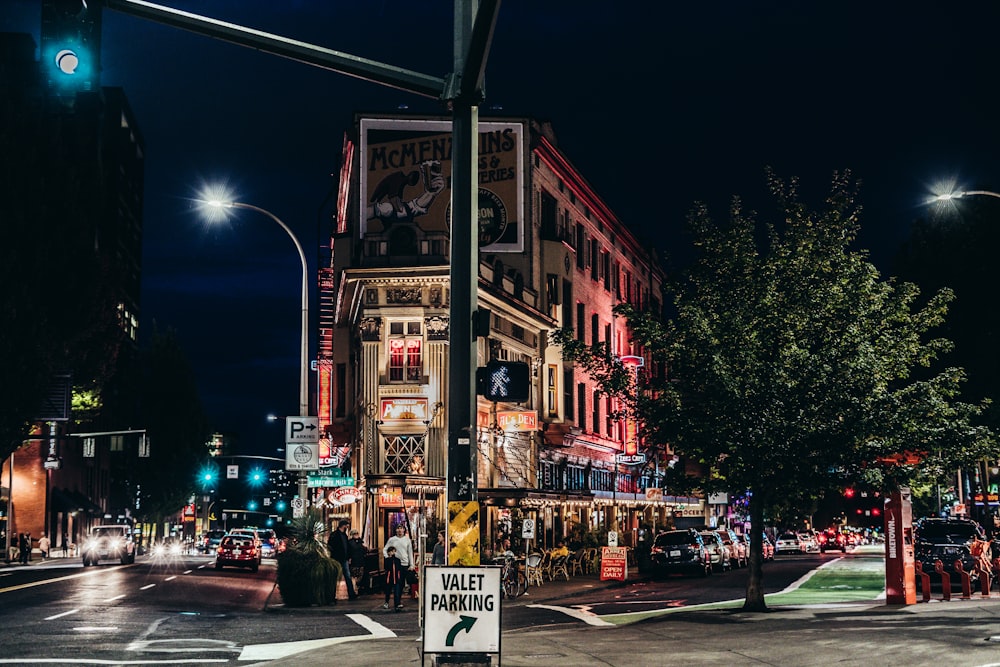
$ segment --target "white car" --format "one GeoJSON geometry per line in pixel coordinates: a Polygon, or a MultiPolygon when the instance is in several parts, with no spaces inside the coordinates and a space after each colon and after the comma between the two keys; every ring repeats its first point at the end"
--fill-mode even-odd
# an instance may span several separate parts
{"type": "Polygon", "coordinates": [[[122,564],[130,564],[135,562],[135,545],[132,534],[132,528],[127,525],[100,525],[92,528],[85,539],[81,549],[83,566],[98,565],[101,560],[117,560],[122,564]]]}
{"type": "Polygon", "coordinates": [[[775,554],[790,553],[801,553],[800,542],[798,535],[792,532],[780,533],[775,541],[775,554]]]}

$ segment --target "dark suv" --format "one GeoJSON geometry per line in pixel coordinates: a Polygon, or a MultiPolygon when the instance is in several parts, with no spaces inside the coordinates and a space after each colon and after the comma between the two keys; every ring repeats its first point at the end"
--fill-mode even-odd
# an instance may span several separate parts
{"type": "Polygon", "coordinates": [[[698,531],[691,529],[664,531],[656,536],[651,547],[650,557],[654,576],[661,576],[671,572],[682,572],[704,576],[712,573],[712,565],[708,551],[698,531]]]}
{"type": "Polygon", "coordinates": [[[971,554],[970,547],[974,541],[987,539],[983,530],[977,522],[966,519],[953,519],[925,518],[916,523],[914,533],[914,549],[915,559],[932,578],[936,576],[935,561],[941,560],[945,571],[953,576],[953,584],[958,583],[954,578],[955,571],[954,562],[961,559],[964,571],[974,572],[976,558],[971,554]]]}

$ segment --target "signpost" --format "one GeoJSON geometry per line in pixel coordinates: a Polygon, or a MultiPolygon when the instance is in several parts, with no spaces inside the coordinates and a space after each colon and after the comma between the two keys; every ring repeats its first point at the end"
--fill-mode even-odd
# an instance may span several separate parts
{"type": "Polygon", "coordinates": [[[500,568],[493,566],[463,567],[430,565],[425,568],[425,580],[422,584],[423,616],[425,624],[423,636],[423,653],[452,654],[500,653],[501,604],[500,595],[500,568]]]}
{"type": "Polygon", "coordinates": [[[289,416],[285,418],[286,432],[285,436],[286,446],[286,462],[285,469],[289,471],[298,471],[319,470],[319,432],[318,417],[304,416],[289,416]]]}
{"type": "Polygon", "coordinates": [[[611,580],[625,581],[627,574],[627,547],[602,547],[602,552],[600,570],[600,581],[611,580]]]}

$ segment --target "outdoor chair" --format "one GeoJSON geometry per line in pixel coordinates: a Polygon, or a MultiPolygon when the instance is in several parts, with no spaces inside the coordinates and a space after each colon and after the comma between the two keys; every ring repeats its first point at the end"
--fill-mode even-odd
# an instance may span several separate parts
{"type": "Polygon", "coordinates": [[[569,557],[568,564],[569,575],[584,574],[583,561],[586,554],[586,550],[582,548],[572,553],[569,557]]]}
{"type": "Polygon", "coordinates": [[[545,551],[542,555],[542,560],[540,565],[540,569],[544,578],[548,578],[551,582],[552,578],[551,559],[551,555],[549,551],[545,551]]]}
{"type": "Polygon", "coordinates": [[[543,569],[542,571],[543,554],[534,553],[527,556],[525,563],[525,572],[528,586],[533,585],[541,586],[543,582],[543,569]]]}
{"type": "Polygon", "coordinates": [[[585,548],[585,554],[583,558],[583,568],[585,573],[590,574],[596,572],[597,562],[597,549],[593,547],[585,548]]]}
{"type": "Polygon", "coordinates": [[[557,577],[562,577],[567,581],[570,579],[569,572],[567,568],[568,556],[560,556],[552,560],[552,578],[553,582],[557,577]]]}

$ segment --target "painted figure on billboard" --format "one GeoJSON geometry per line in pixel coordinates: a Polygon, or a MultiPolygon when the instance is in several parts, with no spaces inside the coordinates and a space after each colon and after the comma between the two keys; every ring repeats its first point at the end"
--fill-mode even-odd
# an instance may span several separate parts
{"type": "Polygon", "coordinates": [[[417,169],[407,172],[401,170],[390,173],[379,181],[371,195],[367,209],[367,220],[378,219],[386,230],[396,221],[411,221],[420,216],[425,215],[436,197],[445,187],[445,181],[440,160],[423,161],[417,169]],[[407,189],[417,186],[422,181],[422,192],[408,200],[405,199],[407,189]]]}

